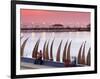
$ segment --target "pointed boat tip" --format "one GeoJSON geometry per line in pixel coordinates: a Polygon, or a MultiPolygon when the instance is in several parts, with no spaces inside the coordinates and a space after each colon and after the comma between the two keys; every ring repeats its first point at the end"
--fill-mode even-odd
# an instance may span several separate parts
{"type": "Polygon", "coordinates": [[[51,39],[48,39],[48,43],[50,40],[51,39]]]}
{"type": "Polygon", "coordinates": [[[47,44],[47,40],[45,40],[44,44],[47,44]]]}
{"type": "Polygon", "coordinates": [[[84,44],[86,44],[86,41],[84,41],[84,44]]]}
{"type": "Polygon", "coordinates": [[[25,36],[20,36],[20,40],[21,39],[25,36]]]}
{"type": "Polygon", "coordinates": [[[54,39],[53,41],[52,39],[51,44],[54,43],[54,39]]]}
{"type": "Polygon", "coordinates": [[[50,41],[49,39],[47,44],[49,45],[49,41],[50,41]]]}
{"type": "Polygon", "coordinates": [[[28,40],[30,38],[28,37],[24,40],[28,40]]]}
{"type": "Polygon", "coordinates": [[[84,42],[82,42],[81,46],[83,46],[84,42]]]}
{"type": "Polygon", "coordinates": [[[67,39],[66,44],[68,44],[68,40],[67,39]]]}
{"type": "Polygon", "coordinates": [[[54,43],[55,39],[55,37],[53,40],[54,43]]]}
{"type": "Polygon", "coordinates": [[[64,41],[62,40],[59,42],[62,43],[64,41]]]}
{"type": "Polygon", "coordinates": [[[91,47],[89,47],[89,50],[91,50],[91,47]]]}
{"type": "Polygon", "coordinates": [[[38,40],[42,39],[40,38],[39,36],[38,40]]]}
{"type": "Polygon", "coordinates": [[[42,38],[40,37],[37,39],[40,40],[42,38]]]}
{"type": "Polygon", "coordinates": [[[55,40],[55,37],[52,39],[55,40]]]}
{"type": "Polygon", "coordinates": [[[84,41],[83,40],[82,45],[85,45],[86,43],[86,41],[84,41]]]}
{"type": "Polygon", "coordinates": [[[67,44],[69,40],[67,40],[66,42],[67,44]]]}
{"type": "Polygon", "coordinates": [[[71,45],[72,41],[72,39],[70,42],[71,45]]]}

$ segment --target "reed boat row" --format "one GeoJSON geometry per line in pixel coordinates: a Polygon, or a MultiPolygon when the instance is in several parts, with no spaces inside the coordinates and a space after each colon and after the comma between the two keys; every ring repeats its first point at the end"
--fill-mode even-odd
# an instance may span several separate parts
{"type": "MultiPolygon", "coordinates": [[[[47,49],[49,49],[49,41],[46,40],[43,47],[43,51],[42,55],[44,63],[48,63],[49,65],[54,66],[58,66],[56,65],[63,66],[64,64],[64,67],[71,66],[71,64],[73,64],[71,60],[71,50],[70,52],[71,48],[72,41],[66,41],[66,43],[64,47],[63,53],[62,62],[59,62],[62,60],[60,59],[61,51],[60,53],[61,47],[63,40],[61,40],[57,50],[56,57],[56,61],[54,61],[53,52],[53,48],[54,40],[56,39],[53,39],[51,44],[50,47],[50,51],[47,49]],[[49,53],[50,52],[50,55],[49,53]]],[[[85,50],[86,41],[82,42],[82,43],[80,47],[78,52],[78,56],[76,56],[77,62],[78,63],[73,63],[78,66],[80,65],[81,66],[90,66],[91,64],[91,59],[90,61],[91,57],[91,51],[90,53],[91,49],[92,48],[88,48],[88,53],[86,57],[85,51],[86,49],[85,50]]],[[[34,59],[36,59],[38,51],[40,40],[41,39],[38,39],[34,47],[33,48],[32,54],[32,58],[28,60],[33,62],[30,63],[34,62],[34,59]]],[[[24,62],[24,60],[28,59],[23,57],[24,53],[25,46],[29,38],[26,38],[21,46],[21,51],[20,55],[21,55],[22,62],[24,62]]],[[[22,36],[21,39],[23,38],[22,36]]],[[[47,64],[43,64],[45,65],[47,64]]]]}

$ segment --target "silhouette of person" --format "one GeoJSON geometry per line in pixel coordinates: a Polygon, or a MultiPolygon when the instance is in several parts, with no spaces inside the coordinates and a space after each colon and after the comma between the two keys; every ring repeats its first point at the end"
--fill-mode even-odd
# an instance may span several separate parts
{"type": "Polygon", "coordinates": [[[40,66],[43,62],[42,57],[42,51],[40,50],[41,51],[37,53],[37,58],[36,56],[35,64],[40,64],[40,66]]]}

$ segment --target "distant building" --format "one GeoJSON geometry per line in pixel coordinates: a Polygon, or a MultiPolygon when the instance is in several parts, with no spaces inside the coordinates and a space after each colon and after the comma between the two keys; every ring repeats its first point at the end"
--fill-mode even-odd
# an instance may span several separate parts
{"type": "Polygon", "coordinates": [[[64,28],[64,25],[60,24],[54,24],[52,25],[51,26],[51,27],[56,28],[64,28]]]}

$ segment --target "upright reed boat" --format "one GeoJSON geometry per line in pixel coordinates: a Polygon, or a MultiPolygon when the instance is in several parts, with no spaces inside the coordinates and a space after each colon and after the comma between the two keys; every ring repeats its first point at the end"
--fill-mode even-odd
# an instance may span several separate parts
{"type": "Polygon", "coordinates": [[[86,59],[86,65],[90,66],[91,64],[91,60],[90,62],[91,58],[91,52],[90,54],[91,48],[89,48],[88,53],[86,59]]]}
{"type": "Polygon", "coordinates": [[[50,51],[50,60],[53,61],[53,48],[54,38],[51,44],[50,51]]]}
{"type": "Polygon", "coordinates": [[[68,64],[72,63],[71,62],[70,53],[71,45],[72,41],[71,40],[68,46],[67,55],[67,59],[66,59],[68,64]]]}
{"type": "Polygon", "coordinates": [[[66,52],[67,49],[68,41],[67,41],[64,48],[62,60],[64,63],[67,57],[66,53],[67,51],[66,52]]]}
{"type": "Polygon", "coordinates": [[[45,55],[45,59],[48,60],[49,60],[49,53],[48,53],[49,41],[48,42],[46,48],[45,55]]]}
{"type": "Polygon", "coordinates": [[[32,54],[32,58],[36,58],[37,57],[38,49],[40,41],[40,38],[36,43],[33,50],[32,54]]]}
{"type": "Polygon", "coordinates": [[[61,49],[62,39],[61,41],[58,48],[56,57],[56,61],[59,62],[60,62],[60,53],[61,49]]]}
{"type": "Polygon", "coordinates": [[[21,56],[23,56],[24,52],[25,46],[28,40],[28,37],[23,43],[21,47],[21,54],[20,52],[21,56]]]}
{"type": "Polygon", "coordinates": [[[81,64],[81,60],[83,59],[81,59],[82,49],[83,43],[82,43],[79,50],[78,57],[78,64],[81,64]]]}
{"type": "Polygon", "coordinates": [[[83,47],[83,50],[82,55],[81,64],[85,65],[86,64],[85,59],[85,48],[86,40],[83,47]]]}
{"type": "Polygon", "coordinates": [[[43,60],[46,60],[45,54],[46,52],[46,46],[47,40],[46,40],[43,47],[43,60]]]}

